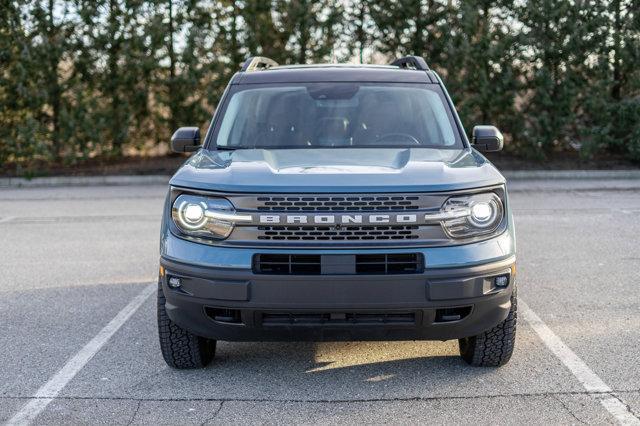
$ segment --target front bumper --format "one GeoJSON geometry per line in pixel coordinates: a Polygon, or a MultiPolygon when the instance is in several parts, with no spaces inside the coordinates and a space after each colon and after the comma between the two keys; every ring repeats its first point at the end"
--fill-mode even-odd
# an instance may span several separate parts
{"type": "Polygon", "coordinates": [[[347,340],[446,340],[476,335],[498,324],[508,316],[514,284],[513,268],[515,257],[511,256],[501,260],[472,266],[430,269],[428,261],[425,272],[416,274],[387,275],[266,275],[253,273],[251,269],[198,266],[162,257],[161,262],[164,272],[161,280],[168,315],[175,323],[197,335],[218,340],[239,341],[271,341],[294,340],[328,341],[347,340]],[[492,277],[509,274],[509,285],[503,288],[496,287],[492,277]],[[170,288],[167,283],[169,277],[180,277],[181,285],[178,289],[170,288]]]}

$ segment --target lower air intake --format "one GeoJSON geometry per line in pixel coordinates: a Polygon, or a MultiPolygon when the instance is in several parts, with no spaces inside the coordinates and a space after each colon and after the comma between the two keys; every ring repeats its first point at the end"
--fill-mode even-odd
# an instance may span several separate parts
{"type": "Polygon", "coordinates": [[[357,274],[404,274],[419,273],[423,272],[423,266],[422,255],[417,253],[407,253],[405,254],[376,254],[356,255],[355,257],[357,274]]]}
{"type": "Polygon", "coordinates": [[[263,326],[284,326],[307,325],[351,325],[356,324],[369,325],[408,324],[413,325],[416,321],[416,317],[415,313],[409,312],[396,312],[392,313],[262,313],[262,322],[263,326]]]}
{"type": "Polygon", "coordinates": [[[207,316],[217,322],[233,324],[242,324],[241,314],[240,310],[234,309],[220,308],[216,308],[206,307],[205,312],[207,316]]]}
{"type": "Polygon", "coordinates": [[[445,308],[436,310],[435,323],[443,323],[459,321],[463,319],[468,316],[471,312],[471,306],[464,306],[466,307],[445,308]]]}
{"type": "Polygon", "coordinates": [[[260,274],[295,275],[384,275],[423,273],[424,269],[424,262],[423,255],[419,253],[409,253],[387,254],[331,255],[257,254],[254,259],[254,272],[260,274]]]}

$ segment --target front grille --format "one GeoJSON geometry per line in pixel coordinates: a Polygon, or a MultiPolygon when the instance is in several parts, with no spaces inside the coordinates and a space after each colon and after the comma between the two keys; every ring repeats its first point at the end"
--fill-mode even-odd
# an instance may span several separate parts
{"type": "Polygon", "coordinates": [[[359,241],[382,240],[405,240],[418,239],[419,235],[415,232],[420,228],[416,225],[394,225],[390,226],[344,226],[340,228],[323,226],[309,227],[285,226],[259,226],[257,240],[313,241],[359,241]]]}
{"type": "Polygon", "coordinates": [[[262,313],[262,326],[284,326],[307,325],[351,325],[355,324],[372,325],[399,324],[407,324],[412,325],[416,323],[416,315],[414,312],[368,313],[358,313],[354,312],[338,313],[315,312],[311,313],[262,313]]]}
{"type": "Polygon", "coordinates": [[[254,272],[260,274],[299,275],[331,275],[336,274],[351,275],[355,274],[368,275],[382,275],[422,273],[424,269],[423,255],[419,253],[399,253],[397,254],[367,254],[345,255],[303,255],[281,254],[257,254],[254,259],[254,272]]]}
{"type": "Polygon", "coordinates": [[[237,212],[258,215],[277,215],[278,219],[270,224],[266,222],[247,224],[239,223],[223,244],[239,246],[250,245],[261,246],[314,247],[338,246],[342,247],[391,246],[401,247],[438,245],[448,242],[449,239],[439,224],[417,224],[410,221],[402,222],[391,220],[387,223],[369,221],[371,215],[388,215],[415,214],[419,217],[422,211],[437,211],[450,195],[445,193],[361,193],[343,194],[339,193],[293,194],[231,194],[225,195],[234,206],[237,212]],[[334,215],[336,223],[321,223],[314,220],[313,215],[334,215]],[[307,222],[288,222],[284,215],[307,215],[307,222]],[[362,214],[362,222],[358,224],[354,218],[343,223],[341,215],[348,215],[352,218],[362,214]]]}
{"type": "Polygon", "coordinates": [[[307,211],[311,212],[322,211],[341,211],[345,212],[358,211],[396,211],[415,210],[419,209],[418,203],[421,197],[413,195],[370,195],[352,196],[265,196],[257,197],[257,209],[261,211],[307,211]]]}

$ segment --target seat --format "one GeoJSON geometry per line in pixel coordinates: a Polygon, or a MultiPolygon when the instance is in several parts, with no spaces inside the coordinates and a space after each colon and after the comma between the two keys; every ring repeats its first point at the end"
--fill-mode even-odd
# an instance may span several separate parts
{"type": "Polygon", "coordinates": [[[276,96],[274,100],[270,102],[264,115],[267,119],[258,125],[260,129],[255,138],[255,144],[258,146],[271,147],[304,145],[304,141],[301,136],[300,115],[300,94],[293,94],[276,96]]]}
{"type": "Polygon", "coordinates": [[[415,135],[415,130],[413,125],[410,120],[413,114],[409,111],[406,111],[408,104],[404,102],[397,96],[393,96],[388,93],[379,93],[373,92],[362,97],[360,112],[356,121],[353,137],[353,145],[386,145],[390,141],[380,140],[380,138],[386,135],[399,133],[415,135]]]}
{"type": "Polygon", "coordinates": [[[346,146],[350,144],[351,127],[348,119],[341,117],[331,116],[333,117],[324,117],[317,120],[314,131],[314,136],[313,140],[316,146],[346,146]]]}

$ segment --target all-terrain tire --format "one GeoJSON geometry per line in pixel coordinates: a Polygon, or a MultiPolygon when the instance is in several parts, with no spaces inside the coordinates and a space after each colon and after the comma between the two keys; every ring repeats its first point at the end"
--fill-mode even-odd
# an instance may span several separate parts
{"type": "Polygon", "coordinates": [[[459,345],[461,357],[469,364],[474,366],[489,367],[498,367],[507,363],[510,359],[514,349],[516,333],[517,313],[517,289],[514,287],[511,299],[511,307],[507,318],[501,323],[489,330],[475,336],[459,339],[459,345]]]}
{"type": "Polygon", "coordinates": [[[185,369],[202,368],[209,364],[215,355],[216,341],[197,336],[182,328],[176,324],[168,317],[165,307],[166,300],[160,283],[159,282],[157,297],[157,313],[160,347],[165,361],[170,367],[178,369],[185,369]]]}

